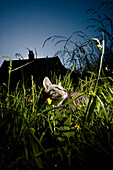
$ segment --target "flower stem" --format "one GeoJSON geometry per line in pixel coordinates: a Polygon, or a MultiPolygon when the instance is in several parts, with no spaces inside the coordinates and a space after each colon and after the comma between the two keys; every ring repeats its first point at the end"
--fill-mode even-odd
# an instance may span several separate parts
{"type": "Polygon", "coordinates": [[[102,61],[104,53],[105,46],[104,43],[105,45],[104,40],[104,32],[102,32],[102,51],[100,59],[100,63],[98,76],[97,81],[95,87],[94,92],[95,94],[97,90],[98,82],[99,80],[102,67],[102,61]]]}

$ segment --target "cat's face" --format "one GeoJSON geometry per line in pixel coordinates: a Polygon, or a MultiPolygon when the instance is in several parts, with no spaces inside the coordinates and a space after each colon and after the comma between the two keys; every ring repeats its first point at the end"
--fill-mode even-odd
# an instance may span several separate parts
{"type": "Polygon", "coordinates": [[[57,84],[59,85],[53,84],[52,84],[48,77],[45,77],[43,81],[43,85],[45,89],[45,92],[48,93],[49,97],[51,98],[53,102],[52,101],[53,104],[59,106],[62,101],[63,100],[67,97],[67,93],[65,89],[61,86],[61,83],[57,84]]]}

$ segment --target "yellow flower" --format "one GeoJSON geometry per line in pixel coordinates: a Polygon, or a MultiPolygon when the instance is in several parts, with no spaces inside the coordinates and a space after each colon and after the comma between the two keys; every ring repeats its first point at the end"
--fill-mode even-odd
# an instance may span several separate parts
{"type": "Polygon", "coordinates": [[[32,100],[28,99],[28,102],[31,103],[34,101],[31,99],[32,100]]]}
{"type": "Polygon", "coordinates": [[[75,127],[78,131],[81,130],[80,125],[76,124],[75,127]]]}
{"type": "Polygon", "coordinates": [[[52,102],[53,101],[49,98],[45,99],[47,100],[47,104],[49,104],[49,106],[52,102]]]}

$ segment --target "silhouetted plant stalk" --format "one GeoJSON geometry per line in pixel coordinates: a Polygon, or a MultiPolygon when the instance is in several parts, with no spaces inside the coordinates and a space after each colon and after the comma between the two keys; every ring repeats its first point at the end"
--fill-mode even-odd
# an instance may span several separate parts
{"type": "Polygon", "coordinates": [[[35,107],[35,84],[33,78],[33,76],[31,74],[32,87],[31,86],[32,90],[32,101],[33,105],[32,109],[32,113],[34,113],[35,107]]]}
{"type": "Polygon", "coordinates": [[[61,58],[61,60],[65,66],[71,68],[71,67],[73,64],[75,65],[74,70],[80,73],[84,70],[87,68],[85,67],[90,67],[91,63],[95,62],[98,56],[96,50],[91,42],[89,47],[87,51],[87,55],[85,52],[86,45],[88,44],[89,40],[89,38],[84,32],[80,31],[76,31],[72,33],[71,36],[67,37],[59,36],[54,35],[50,37],[44,41],[43,46],[44,47],[47,42],[51,40],[53,42],[55,42],[55,46],[60,45],[61,45],[62,49],[57,51],[54,56],[58,56],[57,55],[61,58]],[[76,42],[75,37],[75,36],[82,40],[79,41],[81,42],[76,42]]]}
{"type": "MultiPolygon", "coordinates": [[[[99,40],[96,38],[92,38],[92,40],[96,43],[98,50],[100,50],[101,51],[100,62],[99,70],[97,79],[94,89],[93,93],[90,95],[90,98],[86,112],[86,121],[89,117],[90,118],[91,115],[93,110],[95,109],[96,101],[97,97],[99,100],[97,93],[98,93],[97,89],[98,91],[98,84],[99,80],[102,67],[102,61],[104,54],[105,45],[103,44],[105,44],[104,39],[104,32],[102,32],[102,45],[101,45],[99,40]]],[[[105,116],[107,119],[106,115],[106,111],[103,107],[103,109],[105,113],[105,116]]],[[[102,106],[102,101],[101,104],[102,106]]]]}
{"type": "Polygon", "coordinates": [[[6,102],[7,100],[7,109],[10,105],[10,84],[11,76],[12,64],[12,60],[10,60],[10,63],[8,73],[9,74],[8,79],[8,86],[7,97],[6,102]]]}
{"type": "MultiPolygon", "coordinates": [[[[68,37],[66,37],[58,35],[54,35],[48,38],[44,41],[43,46],[44,47],[47,42],[51,40],[55,45],[55,46],[60,45],[61,45],[60,48],[62,48],[55,53],[55,57],[56,56],[58,55],[65,66],[70,68],[73,64],[75,64],[75,68],[74,70],[75,72],[84,73],[84,74],[88,71],[93,71],[95,68],[95,72],[98,73],[98,68],[99,58],[100,51],[96,49],[99,48],[99,43],[95,49],[91,40],[83,31],[75,31],[68,37]],[[89,43],[89,48],[87,49],[87,53],[86,55],[85,49],[88,43],[89,43]],[[80,40],[80,42],[76,42],[77,36],[80,40]]],[[[109,73],[113,73],[112,68],[112,59],[113,48],[112,43],[113,45],[113,23],[112,16],[113,16],[112,12],[113,6],[113,2],[105,2],[101,3],[97,9],[98,10],[91,8],[89,9],[85,12],[89,14],[90,12],[94,16],[87,20],[93,22],[85,29],[91,29],[93,28],[96,33],[98,38],[100,38],[100,33],[104,32],[106,43],[105,53],[103,63],[103,70],[105,70],[105,67],[108,68],[109,71],[110,69],[109,73]],[[106,14],[106,13],[105,9],[103,14],[100,10],[100,9],[105,6],[108,6],[109,13],[106,14]],[[112,14],[109,16],[110,12],[112,14]]]]}
{"type": "Polygon", "coordinates": [[[12,64],[12,60],[10,60],[9,70],[8,71],[9,75],[8,80],[8,94],[9,96],[10,88],[10,82],[11,76],[12,64]]]}
{"type": "MultiPolygon", "coordinates": [[[[102,47],[102,51],[100,59],[100,63],[98,76],[97,80],[94,91],[95,94],[97,90],[98,82],[99,80],[102,67],[102,61],[104,54],[105,45],[103,44],[105,44],[104,41],[104,32],[102,32],[102,45],[99,44],[101,46],[99,50],[101,50],[102,47]]],[[[98,44],[96,45],[98,46],[98,44]]]]}
{"type": "Polygon", "coordinates": [[[105,1],[107,2],[102,2],[97,9],[95,9],[91,8],[86,11],[86,13],[90,14],[94,14],[93,15],[90,19],[87,20],[92,23],[85,29],[93,29],[96,34],[98,34],[98,37],[102,36],[99,34],[102,32],[104,32],[105,40],[105,52],[103,62],[103,70],[106,76],[111,76],[112,78],[113,74],[113,56],[112,58],[113,54],[113,2],[107,1],[109,2],[105,1]],[[104,10],[104,6],[105,6],[107,10],[104,10]],[[108,10],[107,8],[108,6],[108,10]]]}

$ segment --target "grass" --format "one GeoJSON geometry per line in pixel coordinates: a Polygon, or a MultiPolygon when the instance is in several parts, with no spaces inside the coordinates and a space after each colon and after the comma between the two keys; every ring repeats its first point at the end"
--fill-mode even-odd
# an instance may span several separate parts
{"type": "MultiPolygon", "coordinates": [[[[34,169],[51,169],[68,168],[72,169],[79,168],[85,168],[110,167],[112,163],[113,159],[113,89],[113,79],[110,77],[102,77],[100,74],[102,63],[101,61],[100,64],[99,74],[95,74],[94,72],[90,72],[90,78],[86,77],[85,80],[80,79],[78,84],[76,90],[89,97],[90,101],[83,106],[79,106],[75,111],[71,111],[67,109],[67,105],[70,101],[62,106],[56,108],[52,106],[47,104],[43,96],[43,87],[38,86],[34,83],[33,76],[31,76],[31,80],[32,84],[31,88],[26,88],[23,83],[21,89],[19,83],[13,91],[10,91],[11,61],[10,63],[8,85],[3,84],[0,88],[0,158],[0,169],[6,170],[9,169],[15,169],[17,170],[26,168],[31,170],[34,169]]],[[[74,86],[70,78],[71,72],[68,72],[62,81],[61,76],[57,77],[54,73],[51,77],[51,81],[55,83],[59,83],[61,81],[63,87],[68,91],[74,91],[74,86]]]]}
{"type": "MultiPolygon", "coordinates": [[[[48,105],[43,99],[42,90],[43,90],[42,86],[37,88],[33,80],[33,77],[31,77],[32,85],[31,89],[25,89],[24,85],[20,90],[17,85],[16,89],[12,92],[8,93],[3,85],[0,90],[0,148],[0,169],[18,169],[22,168],[31,169],[38,168],[36,169],[47,168],[45,167],[51,168],[68,167],[73,169],[76,167],[90,166],[90,162],[94,166],[98,165],[103,166],[112,162],[113,158],[113,115],[112,117],[113,109],[113,95],[112,78],[100,77],[100,82],[98,86],[96,95],[92,92],[95,87],[96,80],[95,76],[92,72],[91,78],[84,80],[80,80],[78,86],[78,91],[83,92],[85,88],[85,94],[90,97],[91,96],[95,97],[91,104],[90,111],[86,113],[88,105],[84,105],[84,109],[80,106],[75,112],[69,111],[71,110],[66,110],[66,106],[61,110],[48,105]],[[94,105],[96,108],[95,110],[94,105]]],[[[67,89],[67,83],[66,85],[65,78],[62,82],[67,89]]],[[[70,90],[73,89],[73,85],[71,84],[70,90]]],[[[68,80],[69,85],[71,80],[68,80]]],[[[59,80],[56,78],[57,82],[59,80]]]]}

